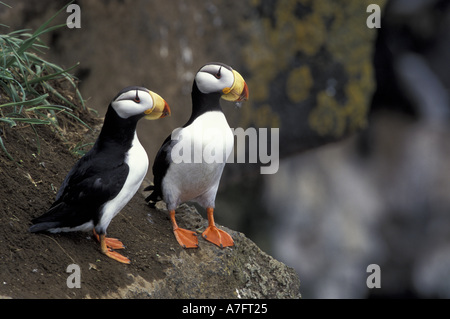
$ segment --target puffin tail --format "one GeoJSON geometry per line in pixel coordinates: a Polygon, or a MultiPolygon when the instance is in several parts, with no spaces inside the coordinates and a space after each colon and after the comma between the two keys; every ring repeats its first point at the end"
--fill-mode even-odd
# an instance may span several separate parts
{"type": "Polygon", "coordinates": [[[155,185],[152,185],[152,184],[144,188],[144,191],[153,191],[155,189],[155,185]]]}
{"type": "Polygon", "coordinates": [[[53,228],[57,228],[58,227],[60,223],[58,222],[41,222],[43,223],[39,223],[32,225],[29,229],[29,231],[33,233],[45,231],[53,228]]]}
{"type": "Polygon", "coordinates": [[[150,207],[155,208],[156,203],[161,200],[159,193],[156,188],[155,185],[150,185],[145,188],[144,187],[144,191],[152,191],[152,193],[150,195],[145,198],[145,200],[150,207]]]}
{"type": "Polygon", "coordinates": [[[57,228],[61,226],[61,220],[60,222],[61,212],[64,207],[64,203],[54,203],[47,212],[40,216],[35,218],[31,222],[34,224],[28,230],[33,233],[45,231],[49,230],[53,228],[57,228]]]}

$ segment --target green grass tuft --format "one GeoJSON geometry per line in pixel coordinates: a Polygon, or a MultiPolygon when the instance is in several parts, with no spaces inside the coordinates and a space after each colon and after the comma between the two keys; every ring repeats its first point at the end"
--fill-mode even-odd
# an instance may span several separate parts
{"type": "MultiPolygon", "coordinates": [[[[71,3],[69,3],[32,33],[29,29],[18,30],[5,34],[0,34],[0,124],[4,123],[12,127],[20,124],[35,125],[52,125],[59,129],[59,117],[63,114],[74,118],[83,125],[89,128],[73,111],[78,108],[86,109],[83,99],[76,85],[76,78],[69,73],[79,64],[65,70],[59,66],[45,60],[38,55],[49,48],[39,39],[42,35],[62,27],[66,27],[65,24],[51,26],[52,21],[71,3]],[[70,87],[78,101],[78,106],[68,99],[66,95],[61,94],[61,87],[70,87]]],[[[12,157],[8,152],[0,135],[0,147],[12,161],[12,157]]],[[[7,27],[1,24],[0,28],[7,27]]],[[[5,5],[1,1],[0,5],[5,5]]]]}

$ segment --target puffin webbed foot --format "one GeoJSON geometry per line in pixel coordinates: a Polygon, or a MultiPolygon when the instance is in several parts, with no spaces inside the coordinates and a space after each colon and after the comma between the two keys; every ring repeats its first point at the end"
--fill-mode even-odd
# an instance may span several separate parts
{"type": "Polygon", "coordinates": [[[208,226],[204,232],[202,234],[203,238],[212,243],[220,247],[221,248],[234,246],[234,242],[231,236],[226,232],[217,228],[216,226],[208,226]]]}
{"type": "Polygon", "coordinates": [[[100,243],[102,253],[103,253],[107,256],[119,262],[127,264],[130,264],[131,262],[128,258],[112,250],[115,249],[124,249],[125,247],[121,241],[117,239],[113,238],[106,238],[106,234],[98,235],[95,230],[95,228],[93,232],[95,237],[100,243]]]}
{"type": "Polygon", "coordinates": [[[173,230],[175,236],[179,244],[184,248],[198,248],[198,238],[195,232],[180,228],[178,228],[173,230]]]}
{"type": "Polygon", "coordinates": [[[175,217],[175,210],[171,210],[170,213],[170,219],[173,227],[173,231],[176,238],[179,244],[184,248],[198,248],[198,239],[196,233],[182,228],[179,228],[176,222],[175,217]]]}
{"type": "Polygon", "coordinates": [[[105,237],[104,239],[107,247],[113,249],[124,249],[125,247],[123,243],[119,240],[115,238],[109,238],[105,237]]]}
{"type": "Polygon", "coordinates": [[[110,258],[111,258],[117,261],[125,264],[129,264],[131,263],[130,259],[108,248],[106,248],[106,250],[101,249],[103,253],[110,258]]]}
{"type": "Polygon", "coordinates": [[[211,242],[218,246],[222,248],[227,247],[234,246],[234,242],[231,236],[226,232],[217,228],[215,225],[213,214],[214,214],[214,208],[210,207],[207,207],[207,216],[209,225],[206,229],[202,234],[203,238],[210,242],[211,242]]]}

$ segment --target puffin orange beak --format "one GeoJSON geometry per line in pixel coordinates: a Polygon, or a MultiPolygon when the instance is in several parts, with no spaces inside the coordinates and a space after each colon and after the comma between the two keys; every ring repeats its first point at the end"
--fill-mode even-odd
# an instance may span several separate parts
{"type": "Polygon", "coordinates": [[[247,84],[244,81],[244,87],[242,92],[239,97],[237,101],[244,101],[248,100],[249,96],[249,92],[247,84]]]}
{"type": "Polygon", "coordinates": [[[167,116],[170,116],[171,115],[171,111],[169,106],[167,102],[165,101],[164,100],[164,105],[163,107],[161,116],[158,118],[163,118],[167,116]]]}
{"type": "Polygon", "coordinates": [[[149,120],[154,120],[166,117],[171,115],[171,111],[169,106],[165,100],[160,96],[156,93],[149,91],[149,93],[151,96],[153,100],[153,108],[145,110],[144,112],[145,114],[145,118],[149,120]]]}
{"type": "Polygon", "coordinates": [[[247,100],[249,96],[249,90],[247,85],[244,79],[243,78],[237,71],[233,70],[234,78],[234,82],[231,88],[226,88],[222,90],[223,93],[222,98],[229,101],[236,102],[241,102],[247,100]]]}
{"type": "Polygon", "coordinates": [[[171,115],[171,111],[169,106],[167,103],[165,104],[164,113],[163,111],[164,116],[169,116],[171,115]]]}

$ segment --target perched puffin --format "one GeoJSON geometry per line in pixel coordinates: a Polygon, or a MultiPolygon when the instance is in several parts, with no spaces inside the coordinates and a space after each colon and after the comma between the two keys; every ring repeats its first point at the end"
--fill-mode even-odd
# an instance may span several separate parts
{"type": "Polygon", "coordinates": [[[166,202],[175,236],[179,244],[185,248],[193,248],[198,247],[198,240],[195,232],[179,228],[175,219],[175,210],[178,205],[184,202],[193,201],[206,208],[209,225],[206,230],[202,233],[202,237],[220,247],[234,246],[233,240],[229,234],[215,226],[213,215],[216,195],[221,177],[226,161],[233,149],[234,137],[220,105],[220,98],[239,103],[248,99],[249,92],[247,85],[241,75],[229,66],[221,63],[210,63],[200,68],[195,77],[192,90],[192,114],[185,125],[168,136],[157,153],[153,166],[154,183],[143,190],[154,190],[146,199],[153,206],[161,199],[166,202]],[[188,160],[180,160],[180,154],[184,152],[190,153],[188,160]],[[212,154],[214,161],[205,157],[212,154]]]}
{"type": "Polygon", "coordinates": [[[170,115],[170,109],[167,103],[157,94],[143,87],[134,86],[125,88],[119,92],[108,107],[103,126],[97,140],[91,150],[84,155],[73,167],[65,178],[57,194],[54,202],[46,213],[39,217],[32,220],[31,232],[47,231],[53,233],[75,231],[87,231],[93,229],[95,237],[100,243],[102,252],[111,258],[123,263],[130,263],[129,259],[112,250],[125,248],[121,241],[113,238],[106,238],[106,231],[111,221],[129,201],[135,194],[146,175],[149,163],[146,152],[139,141],[136,132],[137,123],[142,118],[153,120],[170,115]]]}

